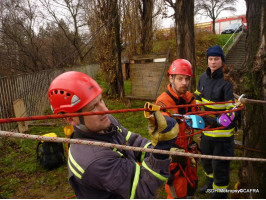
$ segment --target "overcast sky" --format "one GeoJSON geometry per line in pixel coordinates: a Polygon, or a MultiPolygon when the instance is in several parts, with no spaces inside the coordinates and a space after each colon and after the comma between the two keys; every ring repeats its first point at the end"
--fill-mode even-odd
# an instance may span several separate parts
{"type": "MultiPolygon", "coordinates": [[[[234,13],[227,11],[222,11],[218,18],[233,16],[237,15],[241,15],[246,14],[246,4],[245,0],[238,0],[236,4],[235,3],[235,8],[238,10],[234,13]]],[[[173,27],[174,25],[173,19],[163,19],[162,26],[162,28],[166,28],[173,27]]],[[[200,16],[196,16],[195,19],[195,23],[199,23],[212,21],[211,20],[211,19],[207,17],[200,16]]],[[[169,12],[170,16],[173,13],[173,9],[170,9],[169,12]]]]}

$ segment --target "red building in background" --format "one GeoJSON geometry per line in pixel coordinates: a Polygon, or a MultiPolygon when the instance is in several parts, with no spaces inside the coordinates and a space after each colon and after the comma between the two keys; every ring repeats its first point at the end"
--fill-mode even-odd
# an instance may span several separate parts
{"type": "MultiPolygon", "coordinates": [[[[215,30],[216,34],[221,34],[221,32],[225,29],[231,24],[237,23],[241,23],[245,25],[245,27],[247,26],[246,17],[246,15],[237,15],[239,16],[234,16],[221,18],[217,19],[215,25],[215,30]]],[[[212,21],[208,22],[207,22],[195,24],[195,28],[196,30],[212,32],[212,21]]]]}

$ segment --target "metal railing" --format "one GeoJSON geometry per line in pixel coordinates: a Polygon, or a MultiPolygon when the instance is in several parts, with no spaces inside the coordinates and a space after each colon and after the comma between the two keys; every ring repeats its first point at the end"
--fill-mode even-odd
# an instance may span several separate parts
{"type": "MultiPolygon", "coordinates": [[[[229,44],[231,45],[235,43],[233,42],[238,38],[240,38],[238,37],[242,34],[238,34],[235,38],[235,34],[237,33],[238,29],[236,29],[232,35],[230,37],[222,48],[224,51],[225,53],[229,48],[229,46],[226,50],[225,47],[229,44]],[[229,43],[231,39],[233,39],[232,43],[229,43]]],[[[242,33],[244,29],[244,25],[242,23],[241,30],[239,33],[242,33]]]]}

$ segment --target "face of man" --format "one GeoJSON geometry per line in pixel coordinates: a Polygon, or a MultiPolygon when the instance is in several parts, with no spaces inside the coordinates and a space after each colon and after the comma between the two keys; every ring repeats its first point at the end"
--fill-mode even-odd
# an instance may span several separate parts
{"type": "MultiPolygon", "coordinates": [[[[89,131],[99,133],[104,133],[105,130],[109,127],[111,123],[109,119],[107,114],[103,114],[105,115],[96,115],[84,116],[84,122],[89,131]]],[[[93,112],[104,111],[108,111],[108,109],[105,104],[102,98],[102,96],[101,94],[98,96],[89,103],[84,107],[82,108],[82,112],[93,112]]],[[[67,121],[73,125],[80,125],[80,122],[78,117],[73,117],[72,120],[72,122],[66,119],[66,121],[67,121]]]]}
{"type": "Polygon", "coordinates": [[[220,56],[209,56],[208,59],[208,65],[211,71],[211,73],[212,73],[221,67],[222,67],[222,60],[220,56]]]}
{"type": "Polygon", "coordinates": [[[190,76],[177,74],[178,75],[170,75],[169,78],[171,84],[174,91],[177,95],[185,94],[188,90],[188,89],[190,82],[190,76]]]}

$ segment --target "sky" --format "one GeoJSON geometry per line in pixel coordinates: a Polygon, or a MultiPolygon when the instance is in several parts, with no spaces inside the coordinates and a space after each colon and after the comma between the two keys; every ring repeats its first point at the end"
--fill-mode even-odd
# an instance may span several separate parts
{"type": "MultiPolygon", "coordinates": [[[[237,10],[237,11],[233,13],[228,11],[222,11],[218,18],[233,16],[237,15],[241,15],[246,14],[246,4],[245,0],[238,0],[235,5],[235,7],[237,10]]],[[[173,19],[163,19],[162,22],[162,28],[166,28],[173,27],[174,25],[173,19]]],[[[194,21],[195,19],[195,23],[198,23],[207,22],[211,21],[211,19],[207,17],[196,15],[194,21]]],[[[170,9],[169,11],[169,15],[173,14],[173,9],[170,9]]]]}

